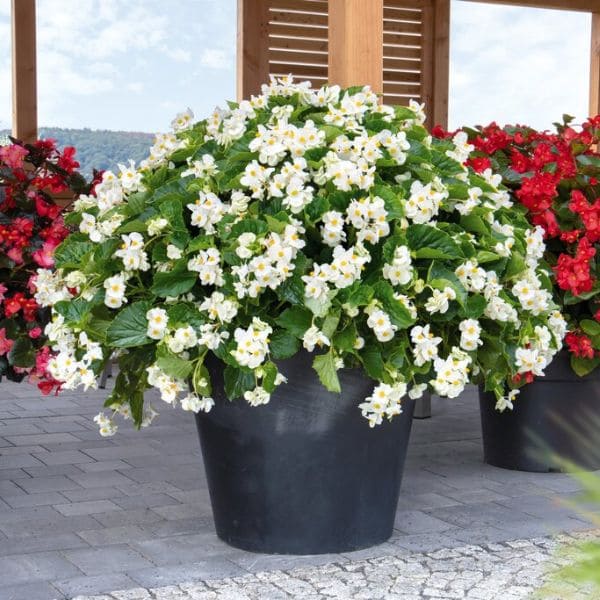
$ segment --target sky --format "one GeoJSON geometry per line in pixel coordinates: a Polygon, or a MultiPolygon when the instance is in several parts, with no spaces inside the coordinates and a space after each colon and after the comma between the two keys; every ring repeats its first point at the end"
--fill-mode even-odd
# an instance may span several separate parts
{"type": "MultiPolygon", "coordinates": [[[[157,132],[167,130],[174,114],[190,106],[199,119],[235,96],[236,0],[38,0],[38,76],[40,125],[48,126],[157,132]]],[[[497,6],[452,0],[450,98],[450,127],[486,123],[494,119],[501,123],[520,122],[546,129],[566,111],[581,120],[587,114],[591,17],[582,13],[497,6]]],[[[10,127],[10,0],[0,0],[0,129],[10,127]]]]}

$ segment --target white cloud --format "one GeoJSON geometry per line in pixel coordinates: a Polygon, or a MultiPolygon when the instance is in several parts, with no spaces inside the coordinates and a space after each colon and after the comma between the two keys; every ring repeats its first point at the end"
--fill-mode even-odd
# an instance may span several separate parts
{"type": "Polygon", "coordinates": [[[548,128],[566,112],[574,113],[581,121],[588,114],[590,17],[585,14],[560,11],[481,5],[453,0],[452,9],[450,93],[450,128],[466,124],[485,124],[494,119],[501,123],[512,122],[527,123],[540,128],[548,128]]]}
{"type": "Polygon", "coordinates": [[[212,49],[208,48],[203,50],[199,60],[201,65],[214,69],[228,69],[231,65],[231,58],[226,51],[219,49],[212,49]]]}

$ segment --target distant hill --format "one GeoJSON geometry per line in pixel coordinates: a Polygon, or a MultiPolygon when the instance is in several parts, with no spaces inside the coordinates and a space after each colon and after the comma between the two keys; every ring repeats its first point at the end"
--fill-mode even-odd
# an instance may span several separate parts
{"type": "MultiPolygon", "coordinates": [[[[131,132],[104,130],[53,128],[40,128],[40,138],[54,138],[60,147],[73,146],[77,149],[77,158],[80,163],[82,173],[89,177],[94,169],[117,169],[117,163],[125,163],[131,158],[137,163],[147,156],[155,134],[139,132],[131,132]]],[[[0,138],[10,132],[6,130],[0,130],[0,138]]]]}

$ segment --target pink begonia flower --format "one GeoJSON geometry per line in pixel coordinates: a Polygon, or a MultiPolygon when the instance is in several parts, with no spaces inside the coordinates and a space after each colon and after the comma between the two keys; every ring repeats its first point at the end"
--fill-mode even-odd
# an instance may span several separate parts
{"type": "Polygon", "coordinates": [[[33,253],[32,254],[32,258],[40,267],[45,268],[50,268],[54,266],[54,260],[53,255],[57,244],[53,242],[45,242],[42,247],[42,248],[33,253]]]}
{"type": "Polygon", "coordinates": [[[35,327],[30,330],[29,329],[28,336],[32,339],[38,339],[42,332],[42,330],[40,327],[35,327]]]}
{"type": "Polygon", "coordinates": [[[6,329],[2,328],[0,331],[0,356],[7,354],[11,349],[14,343],[14,340],[8,339],[6,336],[6,329]]]}
{"type": "Polygon", "coordinates": [[[0,160],[4,162],[10,169],[22,169],[24,158],[29,154],[28,150],[18,145],[12,144],[4,147],[0,147],[0,160]]]}
{"type": "Polygon", "coordinates": [[[22,264],[23,262],[22,249],[16,247],[12,247],[7,253],[7,256],[16,263],[18,264],[22,264]]]}
{"type": "Polygon", "coordinates": [[[0,302],[4,300],[5,296],[5,292],[8,291],[8,288],[2,284],[0,282],[0,302]]]}

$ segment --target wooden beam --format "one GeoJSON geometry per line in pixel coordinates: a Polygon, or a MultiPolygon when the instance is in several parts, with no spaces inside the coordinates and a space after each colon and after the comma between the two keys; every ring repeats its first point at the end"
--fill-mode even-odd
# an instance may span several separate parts
{"type": "Polygon", "coordinates": [[[598,10],[599,0],[461,0],[465,1],[501,5],[509,5],[521,7],[525,7],[547,9],[554,9],[575,11],[588,12],[593,12],[598,10]]]}
{"type": "Polygon", "coordinates": [[[383,0],[329,0],[329,82],[344,87],[356,85],[370,85],[373,91],[379,93],[383,92],[383,0]]]}
{"type": "Polygon", "coordinates": [[[269,14],[269,0],[238,0],[237,17],[238,21],[237,28],[237,94],[238,100],[247,99],[251,95],[260,93],[261,85],[269,81],[268,40],[269,14]]]}
{"type": "Polygon", "coordinates": [[[33,142],[37,137],[37,85],[36,62],[36,21],[35,0],[12,0],[12,65],[13,123],[12,130],[13,136],[27,142],[33,142]]]}
{"type": "Polygon", "coordinates": [[[600,114],[600,12],[592,13],[591,55],[590,84],[590,103],[589,108],[590,116],[594,116],[600,114]]]}
{"type": "Polygon", "coordinates": [[[434,71],[433,84],[433,104],[430,110],[430,126],[440,125],[447,129],[448,121],[449,74],[450,60],[450,0],[434,0],[434,37],[433,60],[434,71]]]}

